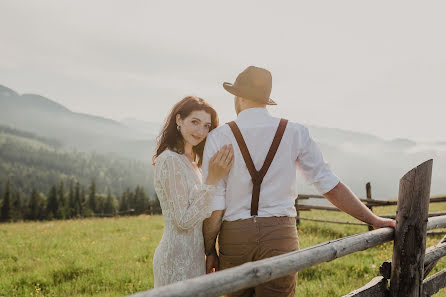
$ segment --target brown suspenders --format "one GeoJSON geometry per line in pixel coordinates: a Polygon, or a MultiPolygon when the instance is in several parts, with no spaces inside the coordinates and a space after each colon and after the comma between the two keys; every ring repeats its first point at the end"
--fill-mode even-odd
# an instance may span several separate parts
{"type": "Polygon", "coordinates": [[[261,184],[270,166],[279,146],[286,127],[288,122],[286,119],[281,119],[270,148],[263,165],[259,172],[255,167],[248,149],[241,133],[237,125],[234,121],[228,123],[235,137],[242,154],[244,160],[252,179],[253,187],[251,205],[251,216],[258,216],[258,208],[261,184]]]}

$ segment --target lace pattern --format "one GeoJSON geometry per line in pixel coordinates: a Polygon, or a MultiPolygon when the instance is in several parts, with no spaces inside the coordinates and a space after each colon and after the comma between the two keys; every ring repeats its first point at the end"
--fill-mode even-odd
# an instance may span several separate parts
{"type": "Polygon", "coordinates": [[[164,234],[155,252],[153,261],[154,281],[154,287],[160,287],[175,282],[205,274],[205,268],[204,245],[202,231],[202,221],[212,214],[211,203],[216,187],[202,184],[201,173],[195,169],[185,156],[166,149],[156,160],[154,179],[154,186],[160,202],[164,219],[164,234]]]}

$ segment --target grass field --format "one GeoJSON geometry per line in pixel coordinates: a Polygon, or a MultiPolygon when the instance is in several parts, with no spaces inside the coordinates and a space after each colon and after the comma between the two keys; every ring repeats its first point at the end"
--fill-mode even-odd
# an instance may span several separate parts
{"type": "MultiPolygon", "coordinates": [[[[152,258],[154,251],[162,235],[163,229],[163,221],[161,216],[143,216],[129,217],[40,222],[9,223],[0,225],[0,296],[122,296],[153,288],[152,258]]],[[[351,255],[301,271],[299,275],[296,296],[341,296],[365,284],[375,276],[379,275],[378,268],[382,261],[392,257],[392,242],[371,249],[351,255]]],[[[319,223],[304,221],[299,227],[300,247],[305,248],[319,243],[354,234],[367,231],[367,227],[319,223]]],[[[322,211],[301,212],[301,215],[307,217],[355,221],[350,217],[341,213],[322,211]]],[[[446,203],[431,204],[431,211],[446,210],[446,203]]],[[[444,257],[431,274],[446,268],[446,261],[444,257]]],[[[394,212],[395,207],[375,208],[381,214],[394,212]]],[[[434,245],[440,240],[441,236],[429,236],[428,246],[434,245]]],[[[434,296],[446,296],[446,288],[434,296]]]]}

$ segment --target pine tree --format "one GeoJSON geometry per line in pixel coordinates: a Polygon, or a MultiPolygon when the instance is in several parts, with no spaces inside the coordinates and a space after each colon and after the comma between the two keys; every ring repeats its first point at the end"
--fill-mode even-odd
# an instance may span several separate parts
{"type": "Polygon", "coordinates": [[[31,196],[29,200],[28,207],[27,219],[31,220],[35,220],[39,219],[39,212],[40,204],[42,203],[42,199],[40,195],[36,189],[34,188],[32,191],[31,196]]]}
{"type": "Polygon", "coordinates": [[[64,219],[67,217],[67,201],[66,197],[65,188],[63,180],[61,180],[59,186],[57,195],[58,201],[58,211],[57,218],[64,219]]]}
{"type": "Polygon", "coordinates": [[[73,181],[71,178],[70,182],[68,198],[67,216],[68,218],[72,218],[75,217],[76,210],[74,209],[76,208],[75,201],[75,195],[74,190],[73,181]]]}
{"type": "Polygon", "coordinates": [[[85,188],[84,186],[81,186],[81,191],[80,195],[81,203],[81,216],[84,217],[90,217],[92,214],[92,210],[91,210],[89,205],[89,201],[87,198],[85,188]]]}
{"type": "Polygon", "coordinates": [[[49,194],[48,195],[48,200],[46,210],[48,220],[49,219],[58,218],[59,211],[59,206],[57,196],[57,191],[56,186],[53,185],[50,190],[49,194]]]}
{"type": "Polygon", "coordinates": [[[119,207],[119,211],[122,213],[128,214],[126,213],[129,209],[128,194],[127,196],[128,192],[126,191],[125,190],[122,194],[122,195],[119,207]]]}
{"type": "Polygon", "coordinates": [[[77,180],[75,187],[74,194],[74,216],[77,217],[81,216],[82,212],[82,202],[80,190],[80,184],[77,180]]]}
{"type": "Polygon", "coordinates": [[[88,198],[89,207],[93,213],[96,213],[97,211],[96,186],[94,178],[91,182],[89,190],[89,200],[88,198]]]}
{"type": "Polygon", "coordinates": [[[11,219],[11,200],[10,183],[8,179],[4,188],[4,190],[2,204],[0,212],[0,221],[4,221],[4,222],[12,220],[11,219]]]}
{"type": "Polygon", "coordinates": [[[23,212],[22,214],[23,208],[21,198],[21,196],[19,192],[17,192],[12,195],[11,208],[11,219],[14,221],[19,221],[23,219],[23,212]]]}
{"type": "Polygon", "coordinates": [[[108,189],[108,191],[106,199],[104,206],[104,214],[111,215],[115,215],[115,211],[116,211],[115,207],[115,203],[114,198],[111,194],[110,189],[108,189]]]}
{"type": "Polygon", "coordinates": [[[146,193],[144,189],[138,185],[135,191],[135,207],[137,211],[138,214],[145,213],[148,207],[148,198],[146,193]]]}

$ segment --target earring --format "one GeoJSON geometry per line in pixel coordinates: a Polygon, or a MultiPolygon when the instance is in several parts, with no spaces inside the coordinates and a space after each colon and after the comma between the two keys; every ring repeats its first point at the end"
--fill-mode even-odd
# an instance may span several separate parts
{"type": "Polygon", "coordinates": [[[181,130],[181,126],[177,125],[177,129],[179,133],[181,130]]]}

